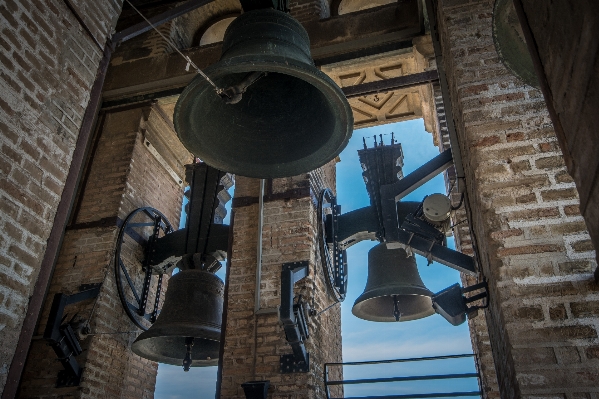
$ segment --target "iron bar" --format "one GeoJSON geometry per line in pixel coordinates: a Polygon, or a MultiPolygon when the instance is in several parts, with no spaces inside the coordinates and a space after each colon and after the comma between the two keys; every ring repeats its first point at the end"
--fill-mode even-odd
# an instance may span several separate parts
{"type": "Polygon", "coordinates": [[[451,397],[476,396],[481,397],[481,391],[469,391],[467,392],[438,393],[416,394],[397,395],[379,396],[353,397],[343,398],[329,398],[332,399],[408,399],[431,398],[442,398],[451,397]]]}
{"type": "Polygon", "coordinates": [[[219,354],[219,359],[217,368],[216,398],[220,398],[221,396],[222,373],[223,365],[223,361],[225,350],[225,341],[227,325],[228,311],[228,304],[230,280],[231,261],[231,257],[233,253],[233,241],[235,222],[235,216],[236,210],[232,208],[231,210],[230,217],[227,252],[227,257],[225,267],[224,296],[223,308],[221,326],[221,330],[219,354]]]}
{"type": "Polygon", "coordinates": [[[423,72],[372,82],[341,88],[347,98],[359,97],[362,96],[395,90],[408,88],[425,84],[438,81],[439,77],[437,70],[432,70],[423,72]]]}
{"type": "Polygon", "coordinates": [[[333,363],[325,363],[325,368],[329,366],[359,365],[380,364],[398,363],[422,361],[454,359],[461,358],[474,357],[474,354],[461,354],[459,355],[452,355],[429,357],[398,359],[385,360],[371,361],[351,362],[333,363]]]}
{"type": "Polygon", "coordinates": [[[258,313],[261,309],[260,305],[261,293],[262,267],[262,252],[263,248],[262,244],[264,219],[264,206],[265,184],[265,179],[261,179],[260,182],[258,209],[258,219],[257,242],[256,272],[255,291],[255,296],[254,313],[258,313]]]}
{"type": "Polygon", "coordinates": [[[455,392],[429,393],[419,393],[396,395],[335,398],[330,398],[329,386],[348,385],[376,383],[383,383],[407,381],[421,381],[468,378],[480,378],[479,372],[471,373],[402,377],[398,377],[337,381],[328,381],[329,371],[330,366],[345,366],[366,365],[415,362],[453,359],[470,358],[475,358],[475,354],[461,354],[459,355],[451,355],[428,357],[399,359],[337,363],[325,363],[324,368],[324,380],[326,395],[327,399],[407,399],[430,398],[460,397],[467,396],[481,396],[481,391],[455,392]]]}
{"type": "Polygon", "coordinates": [[[429,380],[452,379],[471,378],[480,376],[477,373],[466,373],[462,374],[433,375],[422,376],[396,377],[352,380],[330,381],[326,382],[330,385],[338,385],[359,384],[382,383],[390,382],[413,381],[429,380]]]}

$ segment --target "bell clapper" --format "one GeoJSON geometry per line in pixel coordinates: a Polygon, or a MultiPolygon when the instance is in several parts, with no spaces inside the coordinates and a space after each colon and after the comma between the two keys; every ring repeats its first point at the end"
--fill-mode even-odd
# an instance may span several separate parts
{"type": "Polygon", "coordinates": [[[217,92],[225,102],[227,104],[235,104],[241,101],[243,93],[247,90],[248,87],[263,77],[267,75],[267,72],[256,71],[248,73],[240,83],[217,92]]]}
{"type": "Polygon", "coordinates": [[[194,337],[186,337],[185,340],[185,344],[187,349],[185,359],[184,357],[183,364],[183,368],[185,372],[189,372],[192,362],[191,354],[192,348],[194,344],[194,337]]]}
{"type": "Polygon", "coordinates": [[[398,295],[393,295],[394,305],[394,311],[393,313],[396,321],[400,321],[401,314],[399,310],[398,301],[399,303],[398,295]]]}

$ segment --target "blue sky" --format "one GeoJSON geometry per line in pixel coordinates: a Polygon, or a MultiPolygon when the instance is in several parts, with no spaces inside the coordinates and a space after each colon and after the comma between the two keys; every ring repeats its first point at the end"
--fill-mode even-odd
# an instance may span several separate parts
{"type": "MultiPolygon", "coordinates": [[[[472,352],[467,323],[454,327],[438,315],[414,321],[395,323],[377,323],[364,321],[353,316],[351,311],[354,301],[364,290],[367,274],[367,253],[377,242],[370,241],[359,243],[348,249],[349,283],[347,297],[342,306],[343,361],[358,361],[392,359],[470,353],[472,352]]],[[[362,138],[367,137],[367,145],[372,147],[372,136],[382,134],[385,143],[390,144],[390,133],[394,131],[396,140],[402,144],[404,153],[404,176],[438,154],[438,148],[433,145],[432,135],[424,131],[423,119],[375,127],[355,131],[347,147],[340,155],[341,161],[337,166],[337,199],[342,208],[343,213],[369,205],[369,199],[361,176],[362,172],[356,151],[363,147],[362,138]]],[[[188,373],[183,372],[181,367],[160,364],[155,395],[155,399],[181,399],[185,398],[214,399],[216,377],[216,367],[204,368],[194,368],[188,373]]],[[[444,373],[457,373],[474,372],[473,359],[434,362],[367,366],[345,366],[344,379],[371,378],[444,373]]],[[[432,392],[473,391],[479,389],[475,379],[467,380],[450,380],[435,382],[377,384],[345,386],[345,396],[385,395],[432,392]]],[[[426,286],[433,292],[437,292],[459,281],[459,272],[436,263],[426,266],[426,259],[416,255],[419,271],[426,286]]],[[[425,195],[444,191],[443,176],[439,175],[403,199],[407,201],[421,201],[425,195]]]]}

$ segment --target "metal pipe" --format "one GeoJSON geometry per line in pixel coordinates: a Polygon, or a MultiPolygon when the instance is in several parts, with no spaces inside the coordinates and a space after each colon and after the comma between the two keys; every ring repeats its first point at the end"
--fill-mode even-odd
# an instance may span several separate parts
{"type": "Polygon", "coordinates": [[[221,328],[221,332],[219,354],[219,360],[217,370],[217,374],[216,393],[215,398],[220,399],[221,395],[222,376],[223,368],[223,362],[225,349],[226,327],[227,327],[229,290],[230,282],[231,259],[233,252],[233,235],[235,220],[235,209],[231,209],[228,244],[225,281],[224,290],[224,298],[221,328]]]}
{"type": "Polygon", "coordinates": [[[264,201],[265,185],[265,179],[260,179],[260,188],[258,208],[258,227],[257,250],[256,280],[255,295],[255,303],[254,312],[257,313],[260,311],[261,283],[262,250],[263,220],[264,201]]]}

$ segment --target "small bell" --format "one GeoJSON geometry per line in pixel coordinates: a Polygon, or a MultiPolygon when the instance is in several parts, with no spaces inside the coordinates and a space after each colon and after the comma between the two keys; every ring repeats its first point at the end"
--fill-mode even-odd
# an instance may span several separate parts
{"type": "Polygon", "coordinates": [[[364,292],[356,300],[351,312],[357,317],[365,320],[382,322],[409,321],[429,316],[435,313],[432,304],[431,297],[433,293],[426,288],[420,277],[414,257],[408,257],[404,249],[388,249],[382,242],[370,250],[368,256],[368,275],[367,282],[364,292]]]}
{"type": "Polygon", "coordinates": [[[141,357],[162,363],[183,366],[186,372],[191,367],[213,366],[217,365],[219,356],[223,303],[224,285],[220,278],[209,272],[195,269],[181,271],[174,275],[169,281],[162,311],[154,324],[146,331],[139,335],[132,345],[132,351],[141,357]]]}

